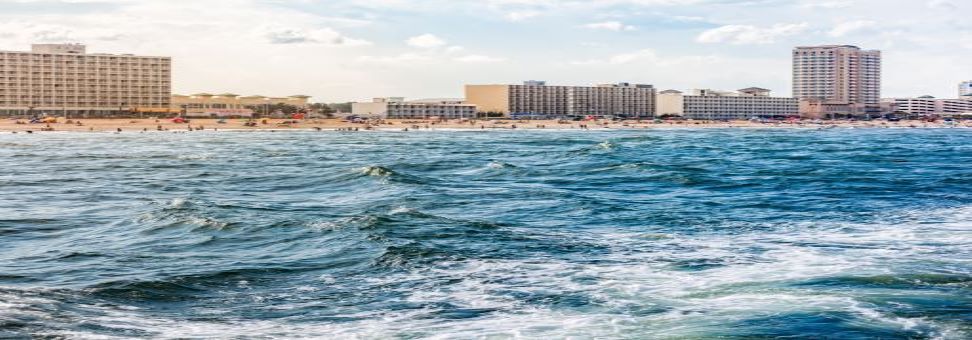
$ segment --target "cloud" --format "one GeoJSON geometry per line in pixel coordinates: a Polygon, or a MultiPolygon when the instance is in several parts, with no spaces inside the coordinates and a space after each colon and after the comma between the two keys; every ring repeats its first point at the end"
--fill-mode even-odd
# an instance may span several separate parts
{"type": "Polygon", "coordinates": [[[19,40],[30,42],[58,43],[73,42],[102,41],[114,41],[119,40],[125,36],[119,31],[109,29],[97,28],[93,28],[85,30],[78,30],[74,28],[57,24],[45,24],[33,23],[22,21],[11,21],[9,22],[0,22],[0,35],[6,39],[19,40]]]}
{"type": "Polygon", "coordinates": [[[541,12],[535,11],[515,11],[506,13],[505,18],[510,21],[518,22],[522,21],[539,16],[541,12]]]}
{"type": "Polygon", "coordinates": [[[931,0],[926,3],[929,8],[936,9],[955,10],[959,8],[956,4],[949,0],[931,0]]]}
{"type": "Polygon", "coordinates": [[[855,3],[851,1],[842,1],[838,0],[836,1],[811,1],[803,3],[800,7],[811,9],[838,9],[847,8],[853,5],[855,3]]]}
{"type": "Polygon", "coordinates": [[[876,27],[877,23],[873,21],[867,20],[858,20],[854,21],[850,21],[841,23],[837,25],[831,30],[827,34],[833,37],[842,37],[855,32],[871,29],[876,27]]]}
{"type": "Polygon", "coordinates": [[[424,48],[431,48],[440,47],[446,45],[446,41],[432,34],[424,34],[417,36],[411,37],[406,40],[406,44],[413,47],[424,48]]]}
{"type": "Polygon", "coordinates": [[[722,43],[726,42],[734,44],[766,44],[773,43],[780,38],[801,33],[809,27],[807,23],[794,23],[792,24],[776,24],[772,26],[764,28],[751,25],[727,25],[705,31],[696,37],[696,41],[702,43],[722,43]]]}
{"type": "Polygon", "coordinates": [[[352,39],[344,36],[334,30],[329,28],[311,29],[305,29],[282,27],[276,27],[272,28],[265,28],[264,36],[269,43],[274,44],[320,44],[338,46],[353,46],[368,45],[371,43],[364,40],[352,39]]]}
{"type": "Polygon", "coordinates": [[[405,65],[424,64],[433,60],[433,56],[416,53],[404,53],[393,56],[371,56],[367,55],[358,57],[355,61],[359,63],[368,64],[395,65],[405,65]]]}
{"type": "Polygon", "coordinates": [[[468,55],[452,59],[457,62],[466,63],[494,63],[506,61],[506,59],[504,58],[493,57],[481,55],[468,55]]]}
{"type": "Polygon", "coordinates": [[[637,29],[633,26],[624,24],[618,21],[607,21],[605,22],[591,23],[583,25],[583,27],[591,29],[607,30],[614,31],[632,31],[637,29]]]}
{"type": "Polygon", "coordinates": [[[669,57],[661,57],[655,50],[646,48],[636,51],[616,54],[602,59],[594,59],[574,61],[567,62],[570,65],[580,66],[589,65],[622,65],[638,63],[645,63],[660,66],[669,66],[688,63],[713,63],[719,61],[719,58],[711,56],[691,56],[669,57]]]}
{"type": "Polygon", "coordinates": [[[356,63],[392,66],[403,66],[426,65],[434,64],[439,65],[450,62],[469,64],[497,63],[506,61],[508,59],[476,54],[472,54],[455,57],[450,57],[448,50],[444,53],[430,51],[419,53],[411,52],[390,56],[362,56],[355,59],[356,63]]]}

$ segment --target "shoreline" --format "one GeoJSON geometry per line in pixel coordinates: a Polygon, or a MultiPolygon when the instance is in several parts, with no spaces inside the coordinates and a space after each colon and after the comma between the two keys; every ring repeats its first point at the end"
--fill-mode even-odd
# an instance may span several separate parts
{"type": "Polygon", "coordinates": [[[562,132],[571,131],[621,131],[663,129],[796,129],[821,130],[838,128],[842,129],[927,128],[972,128],[972,121],[948,123],[941,122],[903,121],[895,122],[873,121],[778,122],[766,123],[747,121],[714,122],[710,121],[686,121],[653,123],[649,121],[568,121],[544,120],[524,121],[502,120],[476,121],[446,121],[386,120],[379,124],[352,123],[336,119],[310,119],[289,123],[295,120],[273,119],[262,120],[255,126],[246,126],[244,119],[224,120],[221,124],[219,119],[193,119],[188,123],[175,123],[170,120],[142,119],[88,119],[72,120],[70,124],[63,117],[55,123],[27,123],[10,119],[0,120],[0,133],[46,133],[69,132],[111,133],[184,132],[342,132],[429,132],[516,131],[520,130],[562,132]]]}

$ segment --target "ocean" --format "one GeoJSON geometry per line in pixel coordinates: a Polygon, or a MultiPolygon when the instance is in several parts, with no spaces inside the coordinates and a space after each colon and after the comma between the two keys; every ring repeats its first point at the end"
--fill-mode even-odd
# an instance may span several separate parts
{"type": "Polygon", "coordinates": [[[0,338],[283,338],[388,339],[524,338],[531,339],[759,338],[764,337],[966,339],[972,337],[972,129],[653,129],[622,131],[520,131],[91,133],[1,134],[0,147],[0,338]]]}

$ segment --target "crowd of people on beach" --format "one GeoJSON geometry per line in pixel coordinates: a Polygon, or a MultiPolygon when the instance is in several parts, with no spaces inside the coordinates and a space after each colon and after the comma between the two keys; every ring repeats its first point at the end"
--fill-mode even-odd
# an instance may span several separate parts
{"type": "Polygon", "coordinates": [[[799,119],[779,120],[747,120],[727,121],[671,119],[619,120],[600,119],[576,120],[452,119],[419,119],[401,120],[379,119],[355,119],[351,120],[331,119],[276,120],[266,119],[245,119],[235,122],[225,119],[201,119],[192,121],[179,117],[171,119],[161,119],[157,118],[130,120],[114,119],[88,119],[88,125],[77,119],[60,119],[53,117],[34,118],[27,121],[19,119],[11,120],[12,125],[0,123],[0,131],[5,130],[15,133],[22,131],[27,133],[56,131],[111,131],[118,133],[129,131],[148,132],[152,130],[159,132],[171,131],[176,132],[215,131],[226,130],[231,131],[262,130],[267,131],[300,129],[318,131],[358,132],[363,131],[426,131],[440,129],[510,130],[524,129],[549,129],[553,123],[555,129],[601,130],[608,129],[635,129],[661,127],[741,128],[766,127],[789,127],[822,129],[839,128],[951,128],[972,128],[972,120],[954,121],[950,119],[934,120],[818,120],[799,119]],[[207,121],[217,126],[206,129],[207,121]],[[35,129],[28,127],[42,125],[35,129]]]}

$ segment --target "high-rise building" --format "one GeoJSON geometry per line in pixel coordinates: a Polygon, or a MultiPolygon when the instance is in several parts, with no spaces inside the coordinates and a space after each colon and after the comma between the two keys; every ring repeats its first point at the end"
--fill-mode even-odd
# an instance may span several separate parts
{"type": "Polygon", "coordinates": [[[34,44],[30,52],[0,51],[0,115],[34,115],[43,113],[76,116],[106,116],[138,112],[145,113],[170,113],[171,75],[171,59],[167,57],[101,54],[88,54],[83,44],[34,44]]]}
{"type": "Polygon", "coordinates": [[[479,112],[508,116],[540,115],[551,116],[606,116],[651,117],[655,111],[655,88],[651,85],[623,83],[591,86],[550,86],[541,81],[528,81],[521,85],[465,85],[466,102],[477,105],[479,112]]]}
{"type": "Polygon", "coordinates": [[[959,98],[967,98],[968,96],[972,96],[972,81],[966,81],[959,84],[959,98]]]}
{"type": "Polygon", "coordinates": [[[799,114],[799,104],[798,99],[790,97],[772,97],[767,89],[752,87],[733,92],[727,91],[718,91],[707,89],[696,89],[689,95],[684,95],[681,91],[671,90],[662,91],[657,95],[658,101],[659,115],[674,115],[692,119],[737,119],[764,118],[785,118],[799,114]]]}
{"type": "Polygon", "coordinates": [[[793,51],[793,96],[801,100],[813,103],[819,107],[838,108],[843,107],[840,111],[863,114],[879,106],[881,89],[881,52],[876,50],[862,50],[856,46],[842,45],[825,45],[819,46],[796,47],[793,51]]]}

